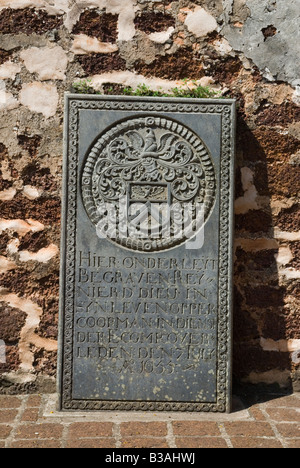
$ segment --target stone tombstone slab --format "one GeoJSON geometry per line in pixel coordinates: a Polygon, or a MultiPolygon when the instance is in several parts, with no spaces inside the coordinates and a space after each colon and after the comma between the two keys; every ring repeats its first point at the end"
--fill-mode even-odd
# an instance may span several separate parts
{"type": "Polygon", "coordinates": [[[61,273],[59,380],[60,409],[68,410],[230,411],[231,371],[232,241],[235,113],[235,100],[212,100],[66,95],[66,105],[61,273]]]}

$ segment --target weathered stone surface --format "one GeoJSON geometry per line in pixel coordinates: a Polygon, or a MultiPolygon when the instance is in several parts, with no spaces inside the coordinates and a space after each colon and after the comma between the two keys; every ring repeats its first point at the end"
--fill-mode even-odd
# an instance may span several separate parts
{"type": "Polygon", "coordinates": [[[163,14],[162,12],[157,13],[151,12],[144,12],[137,16],[134,21],[136,28],[150,35],[151,34],[166,31],[170,28],[174,28],[175,24],[175,21],[173,16],[167,14],[163,14]]]}
{"type": "Polygon", "coordinates": [[[299,6],[298,0],[292,0],[287,4],[282,1],[243,0],[245,14],[241,19],[239,10],[233,10],[234,0],[227,0],[225,3],[224,13],[225,23],[222,32],[234,49],[241,51],[256,64],[265,78],[271,81],[279,80],[284,81],[296,86],[300,74],[299,61],[297,57],[299,56],[299,42],[297,36],[297,22],[299,6]],[[232,13],[235,13],[243,22],[231,24],[232,13]]]}
{"type": "Polygon", "coordinates": [[[37,73],[38,77],[41,81],[54,80],[64,80],[66,77],[65,73],[67,68],[68,63],[68,59],[66,54],[60,46],[56,46],[52,48],[47,47],[43,48],[39,48],[35,47],[27,49],[21,52],[20,56],[24,63],[27,69],[32,73],[37,73]]]}
{"type": "Polygon", "coordinates": [[[16,108],[19,106],[19,102],[14,97],[12,94],[6,91],[2,88],[1,90],[1,80],[0,82],[0,111],[11,110],[16,108]]]}
{"type": "Polygon", "coordinates": [[[47,118],[53,117],[56,113],[57,108],[58,104],[58,94],[55,85],[49,84],[43,84],[39,82],[34,82],[23,85],[20,95],[20,101],[23,105],[27,107],[33,112],[41,113],[47,118]]]}
{"type": "Polygon", "coordinates": [[[118,15],[106,14],[99,15],[95,10],[87,10],[82,13],[79,20],[76,24],[72,30],[73,34],[82,34],[90,36],[96,38],[101,42],[106,42],[111,43],[116,42],[117,36],[117,31],[118,15]]]}
{"type": "Polygon", "coordinates": [[[205,36],[210,33],[216,30],[218,25],[216,19],[211,15],[203,8],[197,6],[194,12],[188,13],[187,18],[186,16],[185,24],[190,32],[194,34],[196,37],[200,37],[205,36]]]}
{"type": "Polygon", "coordinates": [[[1,80],[8,79],[15,79],[17,72],[18,74],[21,70],[21,69],[20,65],[8,61],[0,65],[0,78],[1,80]]]}
{"type": "Polygon", "coordinates": [[[68,117],[65,165],[64,231],[65,235],[62,242],[61,331],[60,391],[62,409],[111,409],[225,411],[230,409],[231,278],[232,211],[235,101],[218,101],[127,98],[113,100],[109,97],[81,98],[71,95],[67,100],[68,117]],[[70,332],[65,333],[66,323],[71,324],[70,332]],[[77,181],[71,168],[77,167],[77,181]],[[185,230],[181,226],[185,218],[185,230]]]}
{"type": "Polygon", "coordinates": [[[184,79],[188,76],[192,79],[200,80],[205,74],[202,62],[194,55],[191,49],[180,49],[177,53],[163,56],[156,59],[151,63],[149,64],[138,61],[135,63],[134,68],[139,74],[146,76],[155,76],[159,78],[164,78],[166,79],[171,76],[173,80],[177,80],[184,79]]]}
{"type": "Polygon", "coordinates": [[[0,50],[0,65],[1,65],[6,62],[9,58],[10,57],[10,53],[5,50],[1,49],[0,50]]]}
{"type": "Polygon", "coordinates": [[[74,41],[72,46],[72,50],[75,54],[82,55],[90,53],[110,53],[118,51],[118,46],[115,44],[100,42],[97,38],[93,38],[89,36],[82,34],[78,34],[80,35],[75,36],[74,41]]]}
{"type": "Polygon", "coordinates": [[[158,78],[145,77],[141,75],[128,71],[117,71],[113,72],[103,73],[102,74],[93,76],[91,80],[91,84],[97,91],[101,91],[103,88],[107,89],[114,88],[117,92],[113,91],[113,93],[106,93],[109,94],[122,95],[124,87],[129,87],[136,88],[141,82],[143,79],[143,83],[151,89],[155,91],[163,91],[170,94],[171,89],[175,87],[178,83],[177,81],[160,79],[158,78]]]}
{"type": "MultiPolygon", "coordinates": [[[[238,381],[277,383],[285,387],[298,380],[300,365],[297,350],[291,350],[289,340],[299,340],[299,276],[298,245],[300,240],[299,215],[300,87],[296,85],[299,77],[299,49],[297,29],[298,1],[248,0],[151,2],[139,0],[82,0],[78,2],[62,0],[0,0],[0,225],[1,287],[23,299],[35,302],[42,309],[37,333],[46,338],[56,339],[58,306],[58,255],[43,263],[43,249],[59,245],[63,118],[63,93],[72,89],[73,82],[89,78],[97,91],[122,95],[125,87],[132,86],[135,90],[141,82],[157,92],[170,92],[171,88],[201,84],[219,90],[222,95],[237,98],[238,109],[236,191],[235,290],[236,288],[234,374],[238,381]],[[268,293],[269,287],[282,289],[284,304],[260,307],[252,306],[246,293],[250,289],[261,288],[259,294],[268,293]],[[67,69],[58,62],[54,67],[55,57],[45,61],[45,51],[60,50],[61,57],[68,58],[67,69]],[[200,14],[205,15],[216,28],[206,34],[208,23],[192,21],[200,14]],[[267,370],[261,362],[261,358],[270,363],[267,370]],[[29,255],[32,260],[20,262],[24,255],[29,255]],[[249,325],[249,332],[242,328],[249,325]]],[[[33,381],[39,373],[42,380],[55,371],[55,352],[32,343],[29,370],[18,372],[23,358],[30,355],[19,352],[20,333],[16,323],[15,343],[8,347],[5,380],[9,385],[0,391],[29,391],[36,387],[33,381]]]]}
{"type": "MultiPolygon", "coordinates": [[[[27,5],[22,5],[24,9],[13,9],[13,6],[10,1],[7,6],[12,6],[12,8],[3,9],[0,13],[0,30],[2,34],[16,34],[21,33],[30,34],[35,33],[40,35],[55,28],[62,26],[62,18],[57,16],[51,16],[42,10],[37,11],[33,8],[25,8],[27,5]]],[[[29,6],[33,7],[37,6],[31,2],[29,6]]]]}
{"type": "Polygon", "coordinates": [[[89,75],[96,75],[101,73],[106,72],[117,70],[126,70],[126,63],[124,59],[120,56],[118,52],[115,52],[110,54],[104,53],[95,53],[87,55],[80,55],[77,59],[85,71],[89,75]]]}

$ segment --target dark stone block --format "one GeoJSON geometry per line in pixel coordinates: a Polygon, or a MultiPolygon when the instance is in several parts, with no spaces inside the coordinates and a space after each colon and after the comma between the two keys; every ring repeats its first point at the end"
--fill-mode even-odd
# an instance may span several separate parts
{"type": "Polygon", "coordinates": [[[66,101],[66,130],[65,137],[63,231],[61,250],[61,284],[59,385],[62,410],[126,410],[229,411],[231,387],[232,248],[235,104],[233,100],[158,99],[68,95],[66,101]]]}

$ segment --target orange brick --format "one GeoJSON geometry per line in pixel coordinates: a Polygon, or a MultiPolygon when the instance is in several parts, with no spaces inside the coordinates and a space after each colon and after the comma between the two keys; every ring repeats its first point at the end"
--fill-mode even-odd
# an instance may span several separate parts
{"type": "Polygon", "coordinates": [[[39,407],[41,403],[41,396],[39,395],[29,395],[29,397],[27,403],[27,407],[39,407]]]}
{"type": "Polygon", "coordinates": [[[10,409],[6,409],[4,410],[0,410],[0,423],[12,423],[14,420],[17,414],[17,410],[10,409]]]}
{"type": "Polygon", "coordinates": [[[77,422],[79,423],[74,423],[70,426],[68,435],[69,439],[84,438],[88,438],[93,439],[99,437],[112,437],[112,433],[113,425],[112,423],[101,423],[95,422],[85,423],[77,422]]]}
{"type": "Polygon", "coordinates": [[[10,435],[12,428],[11,426],[2,424],[0,426],[0,439],[5,439],[10,435]]]}
{"type": "Polygon", "coordinates": [[[265,438],[245,437],[234,437],[230,439],[234,448],[283,448],[282,444],[275,438],[265,438]]]}
{"type": "Polygon", "coordinates": [[[177,448],[228,448],[226,441],[221,437],[182,437],[180,438],[176,438],[176,444],[177,448]]]}
{"type": "Polygon", "coordinates": [[[167,435],[167,427],[166,423],[162,422],[134,422],[130,423],[121,423],[121,434],[125,436],[137,436],[139,435],[144,436],[148,436],[161,437],[167,435]]]}
{"type": "Polygon", "coordinates": [[[27,421],[27,422],[31,421],[32,422],[36,422],[38,418],[39,414],[39,408],[27,408],[24,412],[22,416],[22,420],[23,422],[27,421]]]}
{"type": "Polygon", "coordinates": [[[205,421],[207,422],[199,421],[177,421],[173,423],[173,430],[175,435],[186,436],[220,436],[220,431],[218,427],[217,423],[213,422],[205,421]]]}
{"type": "Polygon", "coordinates": [[[267,403],[267,407],[287,407],[300,408],[300,398],[295,395],[288,395],[290,396],[286,396],[279,398],[277,398],[272,400],[267,403]]]}
{"type": "Polygon", "coordinates": [[[63,426],[59,424],[41,423],[43,424],[26,424],[19,426],[16,432],[15,438],[18,439],[59,439],[62,434],[63,426]]]}
{"type": "Polygon", "coordinates": [[[274,437],[274,433],[271,427],[268,423],[251,421],[247,422],[243,421],[237,422],[229,422],[224,423],[225,428],[228,434],[234,436],[254,436],[263,437],[265,436],[274,437]]]}
{"type": "Polygon", "coordinates": [[[295,422],[300,422],[300,411],[299,413],[296,409],[290,408],[269,408],[268,407],[267,412],[272,420],[278,421],[295,422]]]}
{"type": "Polygon", "coordinates": [[[287,442],[288,447],[291,448],[300,448],[300,439],[289,439],[287,442]]]}
{"type": "Polygon", "coordinates": [[[99,439],[101,438],[97,439],[74,439],[68,440],[66,449],[67,448],[114,448],[116,447],[114,439],[110,438],[105,438],[99,439]]]}
{"type": "Polygon", "coordinates": [[[250,408],[249,407],[249,412],[252,417],[257,421],[265,421],[266,419],[260,408],[258,406],[254,406],[250,408]]]}
{"type": "Polygon", "coordinates": [[[300,424],[284,423],[280,423],[282,424],[277,424],[276,426],[281,435],[288,438],[293,438],[300,437],[300,424]]]}
{"type": "Polygon", "coordinates": [[[59,440],[51,440],[47,439],[45,440],[20,440],[16,441],[11,444],[11,448],[61,448],[61,444],[59,440]]]}
{"type": "Polygon", "coordinates": [[[132,437],[130,438],[124,438],[126,439],[122,440],[122,444],[121,447],[124,448],[169,448],[169,447],[165,439],[155,438],[140,438],[132,437]]]}
{"type": "Polygon", "coordinates": [[[0,408],[2,409],[17,408],[21,406],[22,401],[20,398],[13,396],[0,396],[0,408]]]}

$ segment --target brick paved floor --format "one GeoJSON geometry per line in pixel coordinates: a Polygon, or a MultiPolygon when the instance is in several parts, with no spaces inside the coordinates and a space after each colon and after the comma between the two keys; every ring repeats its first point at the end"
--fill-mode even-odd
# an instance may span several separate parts
{"type": "Polygon", "coordinates": [[[225,414],[139,413],[109,412],[93,413],[60,413],[56,411],[56,394],[36,395],[0,396],[0,448],[158,448],[296,448],[300,448],[300,393],[287,396],[275,396],[267,401],[244,407],[239,399],[235,400],[235,412],[229,415],[225,414]]]}

